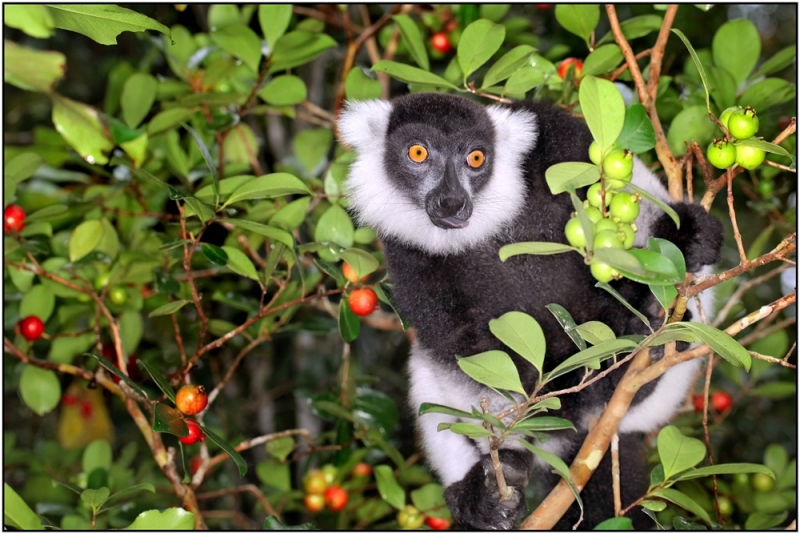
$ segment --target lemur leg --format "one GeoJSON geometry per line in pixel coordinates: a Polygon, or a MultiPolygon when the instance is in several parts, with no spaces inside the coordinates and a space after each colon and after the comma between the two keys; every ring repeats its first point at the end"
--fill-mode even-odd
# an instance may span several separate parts
{"type": "MultiPolygon", "coordinates": [[[[438,425],[443,422],[457,422],[458,418],[446,414],[430,413],[419,417],[418,426],[427,460],[445,487],[445,498],[457,524],[462,528],[488,530],[511,529],[527,510],[523,492],[528,483],[532,467],[532,455],[512,441],[507,441],[499,452],[507,485],[513,489],[512,498],[501,502],[495,473],[488,450],[488,440],[476,441],[447,430],[439,432],[438,425]]],[[[472,406],[478,406],[483,395],[490,399],[491,413],[497,413],[499,399],[507,402],[490,390],[479,386],[456,367],[438,361],[417,342],[412,349],[410,364],[411,383],[410,402],[413,410],[417,411],[423,402],[436,403],[470,412],[472,406]]]]}

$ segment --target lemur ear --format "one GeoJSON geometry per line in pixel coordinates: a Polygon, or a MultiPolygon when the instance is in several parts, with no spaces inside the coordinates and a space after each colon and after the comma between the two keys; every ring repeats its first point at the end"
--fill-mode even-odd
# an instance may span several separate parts
{"type": "Polygon", "coordinates": [[[363,151],[383,146],[389,121],[392,106],[390,102],[383,100],[369,100],[363,101],[348,102],[339,117],[338,126],[340,140],[358,151],[363,151]]]}
{"type": "Polygon", "coordinates": [[[498,148],[507,148],[509,154],[518,154],[520,159],[534,148],[538,132],[536,113],[522,109],[513,109],[506,106],[494,105],[486,108],[494,126],[496,137],[495,143],[498,148]]]}

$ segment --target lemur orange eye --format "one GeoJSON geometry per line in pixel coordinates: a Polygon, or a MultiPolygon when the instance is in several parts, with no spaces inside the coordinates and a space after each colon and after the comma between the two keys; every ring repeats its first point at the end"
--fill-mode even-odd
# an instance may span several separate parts
{"type": "Polygon", "coordinates": [[[473,150],[468,156],[467,161],[470,166],[474,168],[478,168],[482,166],[485,160],[485,156],[483,152],[479,150],[473,150]]]}
{"type": "Polygon", "coordinates": [[[424,162],[428,156],[428,152],[426,148],[420,145],[414,145],[409,148],[408,154],[411,160],[418,163],[424,162]]]}

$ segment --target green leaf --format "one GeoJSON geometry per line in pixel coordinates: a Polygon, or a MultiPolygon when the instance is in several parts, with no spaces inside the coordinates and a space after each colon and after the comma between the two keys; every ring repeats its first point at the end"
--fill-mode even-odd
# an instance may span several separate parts
{"type": "Polygon", "coordinates": [[[537,370],[541,374],[543,362],[546,350],[546,342],[542,328],[534,318],[524,312],[512,311],[506,313],[499,318],[489,321],[489,328],[493,335],[518,354],[530,362],[537,370]]]}
{"type": "Polygon", "coordinates": [[[68,30],[83,34],[101,44],[108,45],[117,44],[117,36],[124,31],[139,32],[147,30],[156,30],[170,37],[170,32],[167,27],[151,18],[126,8],[108,4],[48,4],[47,6],[57,28],[68,30]]]}
{"type": "Polygon", "coordinates": [[[784,399],[795,395],[797,390],[797,385],[792,382],[769,382],[756,387],[750,392],[751,395],[775,400],[784,399]]]}
{"type": "Polygon", "coordinates": [[[74,262],[82,258],[95,249],[102,239],[104,229],[102,223],[98,220],[88,220],[77,226],[71,235],[69,243],[69,251],[70,261],[74,262]]]}
{"type": "Polygon", "coordinates": [[[201,243],[200,247],[203,254],[213,265],[223,266],[227,265],[228,259],[227,253],[221,247],[208,243],[201,243]]]}
{"type": "Polygon", "coordinates": [[[91,353],[86,353],[85,355],[92,357],[102,366],[108,371],[122,380],[137,393],[145,399],[149,398],[146,392],[141,387],[126,376],[110,361],[104,358],[91,353]]]}
{"type": "Polygon", "coordinates": [[[274,78],[262,89],[258,92],[259,96],[271,105],[279,106],[299,104],[305,100],[307,96],[307,91],[305,83],[299,77],[292,75],[282,75],[274,78]]]}
{"type": "Polygon", "coordinates": [[[639,504],[647,510],[651,510],[657,512],[663,511],[667,506],[666,502],[655,500],[644,500],[639,504]]]}
{"type": "MultiPolygon", "coordinates": [[[[591,76],[586,76],[581,83],[579,93],[579,101],[588,126],[595,140],[604,154],[614,143],[621,133],[625,119],[625,105],[621,94],[612,82],[591,76]]],[[[567,7],[561,5],[557,7],[567,7]]]]}
{"type": "Polygon", "coordinates": [[[433,403],[421,403],[418,414],[421,416],[427,413],[440,413],[459,417],[472,419],[477,418],[471,414],[471,413],[453,408],[433,403]]]}
{"type": "Polygon", "coordinates": [[[207,438],[218,446],[231,457],[238,469],[241,478],[247,474],[247,465],[244,459],[233,447],[217,435],[208,429],[206,426],[198,425],[202,429],[204,434],[207,438]]]}
{"type": "Polygon", "coordinates": [[[293,143],[294,152],[302,167],[309,173],[313,172],[325,158],[333,141],[333,134],[331,130],[326,128],[318,128],[304,130],[295,137],[293,143]]]}
{"type": "Polygon", "coordinates": [[[479,7],[479,17],[487,19],[493,22],[498,22],[506,15],[510,8],[510,4],[481,4],[479,7]]]}
{"type": "Polygon", "coordinates": [[[382,90],[379,82],[367,76],[361,68],[356,67],[350,70],[345,81],[345,94],[348,100],[367,100],[379,98],[382,90]]]}
{"type": "Polygon", "coordinates": [[[233,23],[212,31],[210,35],[212,40],[216,43],[224,50],[241,61],[255,72],[258,72],[261,55],[261,41],[255,32],[248,27],[240,23],[233,23]]]}
{"type": "Polygon", "coordinates": [[[678,277],[682,279],[686,276],[686,264],[682,253],[678,247],[669,241],[664,239],[652,237],[648,239],[647,246],[648,249],[661,254],[669,259],[676,269],[678,277]]]}
{"type": "Polygon", "coordinates": [[[375,467],[374,472],[378,490],[383,500],[387,502],[398,510],[402,510],[406,504],[406,495],[404,490],[398,483],[391,468],[387,465],[380,465],[375,467]]]}
{"type": "Polygon", "coordinates": [[[162,512],[155,510],[150,510],[139,514],[127,530],[194,530],[194,514],[178,507],[176,508],[169,508],[162,512]]]}
{"type": "Polygon", "coordinates": [[[700,518],[708,524],[711,524],[710,518],[704,509],[691,498],[677,490],[669,488],[655,490],[650,495],[654,497],[659,497],[675,504],[689,511],[700,518]]]}
{"type": "Polygon", "coordinates": [[[791,45],[778,52],[762,64],[756,72],[751,75],[749,79],[754,80],[762,76],[766,76],[784,69],[793,63],[796,58],[796,45],[791,45]]]}
{"type": "Polygon", "coordinates": [[[511,75],[504,87],[504,93],[511,95],[523,95],[535,87],[543,84],[545,80],[544,72],[541,68],[528,65],[524,65],[511,75]]]}
{"type": "Polygon", "coordinates": [[[24,47],[8,40],[4,40],[3,58],[4,80],[9,83],[24,90],[38,91],[47,93],[53,90],[55,83],[63,77],[66,67],[66,59],[64,55],[58,52],[50,51],[40,51],[24,47]]]}
{"type": "Polygon", "coordinates": [[[273,47],[269,73],[286,70],[309,62],[326,50],[337,46],[336,40],[325,34],[313,33],[301,31],[294,31],[281,36],[273,47]]]}
{"type": "Polygon", "coordinates": [[[97,111],[91,107],[75,101],[53,94],[52,120],[58,133],[90,164],[105,165],[109,160],[103,153],[112,149],[114,145],[107,137],[98,117],[97,111]]]}
{"type": "Polygon", "coordinates": [[[705,445],[700,440],[684,436],[677,427],[670,425],[662,429],[659,433],[657,441],[659,456],[664,469],[664,477],[668,479],[681,472],[693,467],[702,461],[706,455],[705,445]]]}
{"type": "Polygon", "coordinates": [[[557,366],[543,377],[543,381],[547,382],[552,380],[575,369],[581,368],[592,363],[599,363],[617,353],[625,352],[629,352],[639,346],[631,340],[621,338],[599,344],[581,351],[568,358],[557,366]]]}
{"type": "Polygon", "coordinates": [[[508,78],[523,66],[527,64],[535,49],[529,45],[519,45],[508,52],[504,55],[488,69],[483,79],[481,87],[483,89],[490,87],[508,78]]]}
{"type": "Polygon", "coordinates": [[[654,196],[645,190],[631,183],[628,183],[628,187],[632,188],[633,190],[646,199],[652,202],[668,215],[675,223],[677,228],[680,228],[680,220],[676,212],[667,204],[654,196]]]}
{"type": "MultiPolygon", "coordinates": [[[[3,170],[3,178],[4,182],[13,182],[17,184],[31,177],[45,162],[43,158],[38,154],[33,152],[24,152],[15,156],[6,163],[3,170]]],[[[49,209],[56,208],[64,212],[68,211],[65,205],[58,204],[43,208],[34,212],[27,216],[26,221],[47,220],[37,216],[40,212],[44,212],[49,209]]]]}
{"type": "MultiPolygon", "coordinates": [[[[304,222],[307,210],[312,197],[306,196],[293,201],[279,209],[278,212],[269,219],[269,224],[292,230],[297,229],[304,222]]],[[[287,244],[287,246],[293,247],[293,240],[291,244],[287,244]]],[[[287,234],[290,239],[291,234],[287,234]]]]}
{"type": "Polygon", "coordinates": [[[505,36],[505,27],[485,19],[479,19],[467,26],[463,32],[457,48],[457,56],[465,81],[474,72],[490,59],[503,43],[505,36]]]}
{"type": "Polygon", "coordinates": [[[136,128],[148,114],[155,100],[158,86],[158,82],[152,75],[145,73],[135,73],[126,80],[123,89],[120,103],[122,111],[122,117],[126,124],[132,128],[136,128]]]}
{"type": "Polygon", "coordinates": [[[83,490],[80,496],[82,502],[91,509],[96,510],[107,500],[110,494],[110,490],[104,486],[98,489],[87,489],[83,490]]]}
{"type": "Polygon", "coordinates": [[[45,530],[41,520],[8,483],[4,482],[3,501],[4,524],[20,530],[45,530]]]}
{"type": "Polygon", "coordinates": [[[555,7],[555,16],[560,25],[568,31],[580,37],[585,40],[588,40],[598,23],[600,16],[599,5],[559,4],[555,7]]]}
{"type": "Polygon", "coordinates": [[[258,17],[263,35],[269,47],[274,49],[275,44],[285,32],[289,25],[292,14],[292,8],[290,4],[260,4],[258,10],[258,17]]]}
{"type": "Polygon", "coordinates": [[[594,527],[594,530],[634,530],[631,519],[624,517],[615,517],[603,521],[594,527]]]}
{"type": "Polygon", "coordinates": [[[410,497],[413,504],[416,508],[422,512],[433,511],[446,508],[446,504],[444,498],[444,489],[442,485],[434,483],[428,483],[410,493],[410,497]]]}
{"type": "Polygon", "coordinates": [[[234,247],[226,246],[222,246],[221,248],[227,255],[227,260],[226,265],[233,271],[243,276],[259,281],[259,277],[255,267],[250,259],[241,251],[234,247]]]}
{"type": "MultiPolygon", "coordinates": [[[[290,248],[294,246],[294,242],[290,233],[270,225],[266,225],[243,219],[225,219],[226,222],[238,228],[256,233],[283,244],[290,248]]],[[[309,197],[300,200],[308,201],[309,197]]]]}
{"type": "Polygon", "coordinates": [[[535,417],[524,420],[512,427],[517,430],[525,430],[533,432],[546,432],[569,429],[571,430],[575,430],[573,423],[566,419],[558,417],[545,416],[535,417]]]}
{"type": "Polygon", "coordinates": [[[59,380],[54,371],[43,369],[30,365],[26,365],[21,375],[19,387],[20,392],[23,402],[37,414],[41,416],[51,411],[58,405],[61,395],[61,388],[59,380]]]}
{"type": "Polygon", "coordinates": [[[622,130],[616,142],[617,146],[624,149],[628,149],[637,154],[648,151],[654,147],[656,143],[655,133],[652,124],[647,116],[644,106],[640,104],[633,104],[627,108],[625,119],[622,130]]]}
{"type": "Polygon", "coordinates": [[[36,285],[29,290],[24,296],[20,304],[19,312],[19,316],[24,318],[32,315],[37,317],[46,323],[53,311],[55,306],[55,296],[48,286],[41,285],[36,285]]]}
{"type": "MultiPolygon", "coordinates": [[[[170,401],[175,402],[175,392],[169,383],[162,374],[156,371],[143,360],[137,360],[139,366],[145,370],[151,377],[159,388],[167,397],[170,401]]],[[[181,435],[185,436],[186,434],[181,435]]]]}
{"type": "Polygon", "coordinates": [[[32,4],[24,5],[16,4],[18,5],[10,4],[3,7],[3,21],[7,26],[19,29],[31,37],[40,38],[49,38],[53,33],[55,26],[49,12],[45,6],[32,4]]]}
{"type": "Polygon", "coordinates": [[[340,335],[345,343],[351,343],[357,338],[360,331],[360,320],[351,310],[347,299],[343,298],[340,302],[338,322],[340,335]]]}
{"type": "Polygon", "coordinates": [[[723,68],[733,76],[736,88],[746,79],[757,63],[761,50],[761,40],[757,29],[753,23],[746,19],[738,19],[726,22],[715,33],[712,44],[712,52],[714,65],[723,68]]]}
{"type": "Polygon", "coordinates": [[[714,475],[746,473],[762,473],[767,475],[774,479],[775,477],[772,470],[765,466],[759,464],[745,463],[733,463],[729,464],[721,464],[693,469],[682,474],[675,480],[686,480],[714,475]]]}
{"type": "Polygon", "coordinates": [[[315,229],[314,240],[321,243],[331,242],[345,248],[350,248],[353,244],[353,236],[354,230],[351,218],[343,208],[337,205],[331,205],[322,215],[319,220],[315,229]]]}
{"type": "Polygon", "coordinates": [[[593,345],[598,345],[616,339],[616,337],[612,329],[600,321],[588,321],[576,327],[575,331],[579,333],[582,338],[593,345]]]}
{"type": "MultiPolygon", "coordinates": [[[[680,30],[673,28],[670,30],[679,37],[687,48],[698,71],[705,90],[706,100],[706,110],[710,112],[709,89],[709,85],[703,65],[703,64],[687,37],[680,30]]],[[[682,155],[686,151],[684,146],[683,152],[677,153],[672,146],[670,147],[675,155],[682,155]]],[[[714,127],[713,123],[709,121],[705,121],[711,124],[713,129],[714,127]]]]}
{"type": "Polygon", "coordinates": [[[706,73],[709,86],[710,95],[720,111],[726,109],[734,104],[736,100],[736,85],[732,75],[722,68],[710,65],[706,73]]]}
{"type": "Polygon", "coordinates": [[[151,137],[159,133],[178,127],[183,123],[187,121],[197,112],[193,109],[177,108],[172,109],[168,109],[159,113],[150,120],[147,126],[147,133],[151,137]]]}
{"type": "Polygon", "coordinates": [[[769,514],[761,511],[757,511],[748,516],[746,521],[744,527],[747,530],[765,531],[776,527],[784,522],[788,516],[788,512],[784,511],[776,514],[769,514]]]}
{"type": "Polygon", "coordinates": [[[501,351],[494,350],[458,359],[458,364],[462,371],[479,383],[495,388],[517,392],[524,395],[525,391],[520,381],[519,374],[509,355],[501,351]]]}
{"type": "Polygon", "coordinates": [[[680,275],[674,263],[667,257],[657,252],[650,250],[636,249],[632,249],[628,252],[637,259],[646,272],[645,278],[654,277],[647,283],[661,285],[673,285],[683,282],[684,276],[680,275]]]}
{"type": "Polygon", "coordinates": [[[457,434],[462,435],[474,440],[487,438],[493,435],[493,434],[482,426],[470,423],[457,423],[443,422],[438,425],[437,429],[438,431],[449,430],[457,434]]]}
{"type": "Polygon", "coordinates": [[[747,350],[728,334],[711,326],[697,322],[683,322],[681,323],[676,323],[677,328],[685,328],[698,336],[702,341],[710,346],[712,350],[734,365],[742,367],[747,371],[749,371],[752,359],[747,350]]]}
{"type": "Polygon", "coordinates": [[[563,460],[553,453],[533,445],[524,440],[520,440],[516,443],[519,443],[529,450],[536,456],[550,465],[557,474],[561,476],[571,489],[578,505],[582,513],[583,509],[583,503],[580,496],[571,479],[569,467],[565,464],[563,460]]]}
{"type": "Polygon", "coordinates": [[[370,254],[360,249],[350,248],[339,253],[340,257],[352,267],[359,279],[360,279],[374,272],[380,265],[378,261],[370,254]]]}
{"type": "Polygon", "coordinates": [[[418,27],[414,21],[407,15],[395,15],[392,18],[399,28],[402,41],[410,52],[411,56],[417,64],[424,70],[429,71],[430,67],[426,47],[418,27]]]}
{"type": "MultiPolygon", "coordinates": [[[[620,22],[620,27],[624,36],[629,40],[645,36],[661,28],[663,21],[662,17],[657,15],[643,15],[634,17],[620,22]]],[[[596,47],[606,43],[614,41],[613,33],[609,31],[597,42],[596,47]]]]}
{"type": "Polygon", "coordinates": [[[284,461],[295,447],[295,439],[291,436],[286,436],[271,440],[266,443],[266,449],[269,454],[280,461],[284,461]]]}
{"type": "Polygon", "coordinates": [[[186,437],[189,433],[188,427],[182,415],[178,410],[163,403],[157,403],[154,408],[154,415],[153,430],[157,432],[164,432],[173,434],[179,437],[186,437]]]}
{"type": "Polygon", "coordinates": [[[381,60],[373,65],[372,70],[376,72],[384,72],[396,79],[408,84],[415,84],[428,87],[429,86],[457,89],[457,87],[445,79],[427,71],[405,64],[387,60],[381,60]]]}
{"type": "Polygon", "coordinates": [[[535,242],[522,242],[515,243],[501,247],[499,254],[500,259],[504,262],[511,257],[523,254],[548,255],[557,254],[577,250],[573,247],[559,243],[535,242]]]}
{"type": "Polygon", "coordinates": [[[620,48],[615,44],[609,44],[598,47],[587,56],[583,64],[582,75],[587,76],[591,75],[593,76],[606,74],[611,72],[620,65],[624,58],[620,48]]]}
{"type": "Polygon", "coordinates": [[[310,194],[308,187],[300,180],[296,177],[287,173],[273,173],[258,177],[247,182],[242,185],[233,192],[228,200],[222,206],[223,209],[231,204],[245,200],[271,198],[293,194],[310,194]]]}
{"type": "Polygon", "coordinates": [[[793,99],[796,95],[796,86],[788,81],[778,78],[767,78],[747,88],[738,100],[741,105],[751,106],[759,111],[760,113],[773,106],[787,102],[793,99]]]}
{"type": "Polygon", "coordinates": [[[87,445],[83,452],[82,459],[82,469],[84,473],[90,473],[97,468],[108,469],[112,466],[112,452],[110,443],[104,439],[96,439],[87,445]]]}
{"type": "Polygon", "coordinates": [[[599,167],[590,163],[578,162],[566,162],[553,165],[547,169],[545,174],[547,183],[553,195],[594,184],[600,179],[600,171],[599,167]]]}
{"type": "Polygon", "coordinates": [[[577,325],[569,312],[562,306],[554,303],[550,303],[546,307],[554,316],[567,334],[578,347],[581,350],[585,350],[587,347],[586,343],[582,337],[576,332],[577,325]]]}
{"type": "Polygon", "coordinates": [[[185,305],[191,302],[190,300],[177,300],[160,306],[151,312],[148,316],[150,318],[159,316],[170,315],[176,312],[180,309],[185,305]]]}
{"type": "Polygon", "coordinates": [[[794,164],[794,159],[790,153],[778,145],[754,138],[736,141],[735,146],[748,146],[790,158],[794,164]]]}
{"type": "Polygon", "coordinates": [[[107,509],[113,505],[111,504],[124,499],[135,493],[142,491],[148,491],[155,494],[155,489],[152,483],[142,483],[127,487],[111,495],[102,505],[107,509]]]}

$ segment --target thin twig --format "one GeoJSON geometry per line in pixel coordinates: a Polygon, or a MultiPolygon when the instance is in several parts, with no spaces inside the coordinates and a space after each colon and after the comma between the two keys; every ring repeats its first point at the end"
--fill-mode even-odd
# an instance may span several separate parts
{"type": "Polygon", "coordinates": [[[731,169],[729,167],[726,172],[728,184],[728,189],[727,200],[729,212],[729,216],[732,224],[733,225],[734,237],[740,257],[740,265],[744,264],[748,261],[746,255],[742,241],[742,237],[739,230],[734,205],[734,201],[732,187],[731,169]]]}
{"type": "Polygon", "coordinates": [[[612,469],[612,488],[613,492],[615,516],[620,517],[622,512],[621,493],[620,468],[619,447],[619,438],[617,433],[615,432],[612,438],[610,447],[611,451],[612,469]]]}
{"type": "Polygon", "coordinates": [[[778,275],[790,267],[789,265],[783,264],[765,274],[743,282],[731,296],[723,308],[719,311],[711,326],[717,327],[724,322],[733,307],[741,301],[743,294],[752,288],[760,285],[772,278],[778,275]]]}

